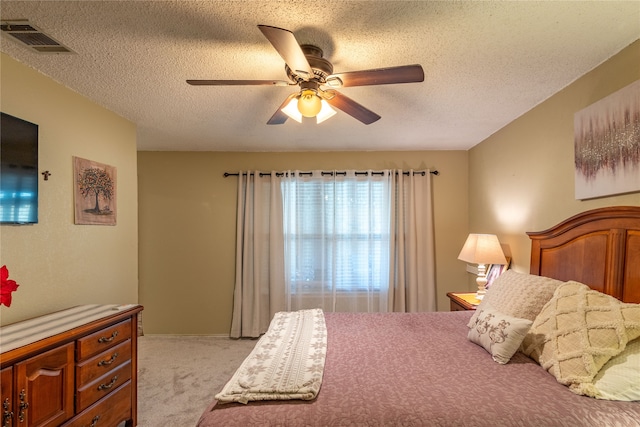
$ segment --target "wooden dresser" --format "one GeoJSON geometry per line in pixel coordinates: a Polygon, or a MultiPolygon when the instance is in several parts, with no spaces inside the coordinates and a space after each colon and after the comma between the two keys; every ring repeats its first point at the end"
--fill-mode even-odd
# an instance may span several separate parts
{"type": "Polygon", "coordinates": [[[144,308],[139,305],[83,305],[9,325],[0,328],[1,365],[0,392],[2,404],[2,427],[69,426],[113,427],[124,421],[127,427],[135,427],[137,423],[137,336],[138,314],[144,308]]]}

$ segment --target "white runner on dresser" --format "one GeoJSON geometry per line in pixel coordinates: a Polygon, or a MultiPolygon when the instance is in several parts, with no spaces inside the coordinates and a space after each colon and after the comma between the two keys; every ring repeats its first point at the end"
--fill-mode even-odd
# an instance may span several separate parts
{"type": "Polygon", "coordinates": [[[321,387],[327,348],[327,334],[323,311],[319,309],[291,312],[279,312],[275,314],[265,335],[260,338],[251,354],[247,357],[229,381],[215,397],[220,402],[234,402],[245,403],[256,400],[290,400],[295,399],[310,400],[316,397],[321,387]]]}
{"type": "Polygon", "coordinates": [[[82,305],[12,324],[0,327],[0,349],[3,353],[75,328],[79,326],[114,314],[119,311],[133,307],[136,304],[118,305],[101,305],[94,304],[90,305],[82,305]]]}

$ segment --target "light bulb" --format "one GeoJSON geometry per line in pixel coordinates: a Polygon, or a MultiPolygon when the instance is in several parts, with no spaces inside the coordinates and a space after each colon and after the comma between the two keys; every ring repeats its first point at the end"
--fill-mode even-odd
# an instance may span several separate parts
{"type": "Polygon", "coordinates": [[[314,117],[321,111],[322,107],[321,99],[316,94],[313,90],[303,90],[298,100],[298,109],[301,114],[305,117],[314,117]]]}

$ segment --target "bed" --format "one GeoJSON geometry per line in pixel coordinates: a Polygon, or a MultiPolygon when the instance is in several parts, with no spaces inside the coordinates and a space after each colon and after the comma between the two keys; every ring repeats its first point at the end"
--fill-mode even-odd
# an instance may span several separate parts
{"type": "MultiPolygon", "coordinates": [[[[320,391],[313,400],[253,401],[246,404],[213,402],[202,414],[197,426],[322,426],[345,425],[394,426],[640,426],[640,401],[621,401],[590,397],[588,387],[579,394],[573,388],[582,373],[571,376],[563,363],[582,362],[579,369],[596,369],[599,376],[614,369],[609,367],[640,341],[640,326],[633,318],[640,306],[620,303],[640,303],[640,207],[611,207],[587,211],[544,231],[528,233],[532,243],[530,275],[508,271],[497,279],[476,311],[425,313],[324,313],[326,328],[326,357],[320,391]],[[561,311],[562,303],[577,297],[592,300],[595,296],[604,298],[621,314],[616,322],[629,334],[616,351],[605,357],[599,351],[574,359],[561,352],[550,366],[546,353],[552,341],[545,329],[553,316],[567,316],[561,311]],[[498,306],[497,316],[515,314],[509,304],[518,306],[520,299],[525,300],[523,317],[529,322],[525,337],[505,363],[496,363],[495,346],[485,349],[481,343],[470,341],[471,331],[498,306]],[[522,298],[522,285],[535,289],[522,298]]],[[[597,374],[591,380],[577,383],[582,387],[596,382],[597,374]]],[[[569,339],[571,334],[554,339],[569,339]]],[[[588,329],[599,333],[605,329],[588,329]]]]}

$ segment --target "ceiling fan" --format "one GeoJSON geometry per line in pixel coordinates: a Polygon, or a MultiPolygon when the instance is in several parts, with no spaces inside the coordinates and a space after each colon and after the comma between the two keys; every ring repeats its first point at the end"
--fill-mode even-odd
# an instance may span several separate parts
{"type": "Polygon", "coordinates": [[[263,25],[257,26],[285,61],[285,71],[290,81],[278,80],[185,80],[190,85],[210,85],[214,86],[241,85],[299,86],[300,90],[288,96],[266,124],[272,125],[283,124],[290,117],[301,122],[303,117],[316,117],[318,124],[336,113],[331,107],[339,109],[365,124],[370,124],[380,119],[379,115],[337,91],[336,89],[347,87],[419,82],[424,81],[424,72],[419,64],[340,73],[333,73],[333,65],[323,57],[323,50],[313,45],[299,45],[293,33],[289,30],[263,25]]]}

